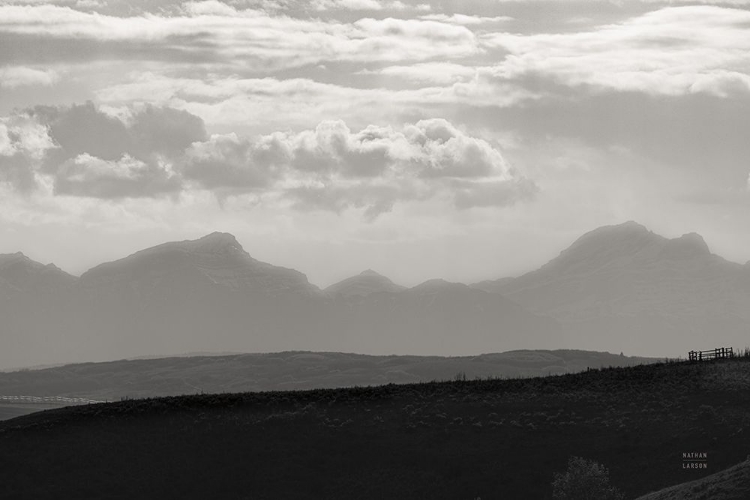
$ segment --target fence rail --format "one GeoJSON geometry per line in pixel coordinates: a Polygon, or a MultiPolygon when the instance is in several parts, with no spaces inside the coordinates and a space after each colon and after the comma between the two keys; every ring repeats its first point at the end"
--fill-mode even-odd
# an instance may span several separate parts
{"type": "Polygon", "coordinates": [[[689,361],[702,361],[718,359],[724,359],[733,358],[735,355],[732,347],[723,347],[719,348],[716,348],[712,350],[698,351],[689,351],[689,361]]]}
{"type": "Polygon", "coordinates": [[[75,405],[88,404],[103,403],[108,401],[81,398],[75,398],[59,396],[27,396],[23,395],[17,396],[12,396],[0,395],[0,403],[27,404],[56,404],[75,405]]]}

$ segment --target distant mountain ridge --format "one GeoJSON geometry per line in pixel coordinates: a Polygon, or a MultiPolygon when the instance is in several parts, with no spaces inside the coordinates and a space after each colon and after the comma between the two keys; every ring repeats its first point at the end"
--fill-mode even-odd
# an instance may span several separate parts
{"type": "Polygon", "coordinates": [[[669,240],[633,222],[602,227],[586,233],[544,266],[521,276],[467,285],[435,279],[408,289],[369,269],[322,290],[310,283],[304,273],[255,260],[231,234],[216,232],[194,240],[165,243],[95,267],[76,278],[51,265],[40,264],[19,253],[0,256],[0,368],[84,361],[99,361],[144,355],[200,351],[266,352],[292,350],[348,351],[369,354],[415,354],[456,355],[517,349],[582,348],[642,355],[679,355],[688,350],[723,346],[745,347],[750,326],[750,266],[733,263],[711,253],[703,238],[693,233],[669,240]]]}
{"type": "MultiPolygon", "coordinates": [[[[409,290],[370,270],[323,290],[310,283],[302,272],[258,261],[249,255],[230,233],[213,233],[198,239],[165,243],[95,267],[78,278],[68,277],[64,286],[43,300],[40,294],[23,294],[9,287],[3,303],[9,307],[3,321],[10,334],[0,340],[0,367],[83,361],[98,361],[158,353],[164,354],[191,351],[227,351],[268,352],[290,350],[342,350],[372,354],[464,354],[522,348],[565,347],[556,321],[532,313],[502,296],[476,290],[464,285],[432,280],[409,290]]],[[[30,268],[43,269],[31,261],[30,268]]]]}
{"type": "Polygon", "coordinates": [[[29,258],[21,252],[11,254],[0,254],[0,291],[4,288],[9,292],[11,290],[27,292],[48,292],[57,288],[69,286],[76,281],[75,277],[63,271],[53,264],[44,265],[29,258]]]}
{"type": "Polygon", "coordinates": [[[321,289],[309,283],[306,276],[298,271],[275,266],[257,260],[248,255],[232,234],[215,232],[199,239],[166,243],[140,251],[122,259],[100,265],[88,271],[81,276],[79,284],[82,288],[95,287],[100,284],[112,284],[121,281],[130,286],[135,282],[143,286],[158,286],[161,281],[176,273],[193,273],[192,279],[201,280],[206,284],[226,287],[234,290],[272,295],[283,293],[319,294],[321,289]]]}
{"type": "Polygon", "coordinates": [[[406,289],[406,287],[393,283],[390,279],[370,269],[368,269],[356,276],[351,277],[334,284],[326,288],[325,292],[336,297],[363,297],[373,293],[386,292],[398,292],[406,289]]]}
{"type": "Polygon", "coordinates": [[[671,240],[655,234],[639,224],[631,221],[618,225],[601,227],[582,236],[555,258],[538,269],[518,277],[473,285],[505,296],[534,312],[555,318],[563,324],[567,335],[575,344],[589,347],[631,351],[633,345],[649,346],[656,352],[682,351],[691,346],[735,345],[742,348],[748,342],[746,333],[750,327],[750,273],[748,267],[733,263],[711,253],[702,237],[693,232],[671,240]]]}

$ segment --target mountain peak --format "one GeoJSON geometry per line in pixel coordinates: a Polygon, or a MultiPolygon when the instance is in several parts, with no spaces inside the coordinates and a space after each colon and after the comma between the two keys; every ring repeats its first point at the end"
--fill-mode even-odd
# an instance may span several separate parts
{"type": "Polygon", "coordinates": [[[602,226],[597,228],[582,235],[576,242],[584,242],[596,238],[626,237],[630,237],[638,235],[643,235],[654,234],[644,226],[634,221],[631,220],[620,224],[602,226]]]}
{"type": "Polygon", "coordinates": [[[368,277],[384,277],[384,276],[377,272],[371,269],[366,269],[359,274],[359,276],[368,277]]]}
{"type": "Polygon", "coordinates": [[[649,230],[643,225],[633,220],[629,220],[619,224],[604,227],[609,227],[622,230],[645,231],[649,230]]]}
{"type": "Polygon", "coordinates": [[[672,259],[685,259],[710,255],[710,250],[703,237],[696,233],[693,232],[682,235],[681,237],[672,239],[667,242],[661,254],[662,257],[672,259]]]}
{"type": "Polygon", "coordinates": [[[413,291],[426,292],[435,292],[444,290],[448,290],[464,288],[468,288],[466,284],[452,282],[439,278],[435,278],[426,281],[412,288],[413,291]]]}
{"type": "Polygon", "coordinates": [[[326,288],[326,292],[334,296],[349,297],[353,297],[357,296],[362,297],[375,293],[382,292],[388,292],[392,293],[399,292],[405,288],[394,283],[388,278],[370,269],[368,269],[356,275],[334,284],[326,288]]]}
{"type": "Polygon", "coordinates": [[[41,291],[49,290],[56,287],[65,287],[77,279],[53,264],[44,265],[33,260],[21,252],[10,254],[0,254],[0,277],[6,282],[19,289],[28,290],[35,289],[41,291]]]}
{"type": "Polygon", "coordinates": [[[57,271],[64,274],[68,274],[61,270],[59,267],[52,263],[45,265],[31,259],[23,253],[19,251],[14,253],[6,254],[0,254],[0,268],[5,267],[14,266],[20,264],[24,267],[32,269],[40,270],[57,271]]]}
{"type": "Polygon", "coordinates": [[[16,253],[4,254],[0,254],[0,266],[14,263],[22,261],[30,262],[31,260],[26,255],[21,252],[14,252],[16,253]]]}
{"type": "Polygon", "coordinates": [[[580,268],[591,268],[622,259],[628,259],[638,255],[647,256],[659,251],[666,239],[650,231],[644,226],[633,221],[629,221],[621,224],[600,227],[585,234],[579,238],[558,257],[549,263],[558,266],[580,268]]]}
{"type": "Polygon", "coordinates": [[[213,251],[230,249],[243,250],[242,246],[240,245],[235,236],[229,233],[221,232],[213,232],[196,240],[185,242],[188,243],[192,243],[192,245],[196,250],[212,252],[213,251]]]}
{"type": "Polygon", "coordinates": [[[214,232],[197,239],[169,242],[165,243],[136,252],[133,256],[138,256],[156,254],[160,254],[166,252],[180,252],[206,254],[214,254],[219,255],[244,253],[244,249],[233,235],[229,233],[218,232],[214,232]]]}

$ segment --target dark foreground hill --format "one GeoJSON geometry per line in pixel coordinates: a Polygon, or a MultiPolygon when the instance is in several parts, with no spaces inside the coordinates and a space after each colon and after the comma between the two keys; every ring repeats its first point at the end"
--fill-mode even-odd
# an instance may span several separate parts
{"type": "Polygon", "coordinates": [[[449,382],[305,391],[201,395],[125,401],[47,411],[0,422],[0,498],[73,498],[384,499],[550,499],[553,472],[564,470],[571,454],[595,460],[610,468],[612,483],[627,493],[628,498],[700,478],[743,461],[750,451],[750,390],[750,358],[696,364],[673,363],[588,371],[577,374],[538,378],[449,382]],[[683,452],[708,453],[708,469],[682,469],[683,452]]]}
{"type": "Polygon", "coordinates": [[[750,459],[737,465],[703,478],[672,487],[640,497],[636,500],[680,500],[684,499],[699,500],[747,500],[750,495],[750,459]]]}

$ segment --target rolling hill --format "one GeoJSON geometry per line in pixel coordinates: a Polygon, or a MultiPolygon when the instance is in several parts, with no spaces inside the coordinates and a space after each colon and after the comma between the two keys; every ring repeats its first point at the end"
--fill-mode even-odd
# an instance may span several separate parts
{"type": "Polygon", "coordinates": [[[703,363],[661,363],[539,378],[493,379],[317,390],[214,394],[131,400],[50,410],[0,422],[0,497],[9,500],[32,498],[133,498],[378,499],[383,498],[438,499],[473,498],[550,499],[553,473],[565,470],[569,456],[579,456],[604,464],[610,471],[611,483],[632,498],[689,481],[700,480],[743,461],[750,450],[747,409],[750,404],[750,357],[703,363]],[[682,452],[707,452],[709,469],[682,469],[682,452]]]}
{"type": "Polygon", "coordinates": [[[155,359],[137,359],[98,363],[87,363],[40,369],[0,373],[0,395],[60,396],[115,401],[127,397],[151,397],[203,393],[313,389],[379,385],[389,383],[413,383],[453,379],[459,375],[468,379],[495,377],[525,377],[579,372],[591,368],[614,366],[629,366],[657,361],[656,359],[621,356],[608,353],[569,350],[555,351],[533,351],[524,350],[460,357],[414,356],[374,356],[329,352],[302,352],[298,351],[262,354],[240,354],[220,356],[196,356],[155,359]]]}
{"type": "Polygon", "coordinates": [[[706,477],[668,488],[640,497],[636,500],[680,500],[684,499],[703,500],[746,500],[750,494],[750,461],[746,460],[736,466],[717,472],[706,477]]]}

